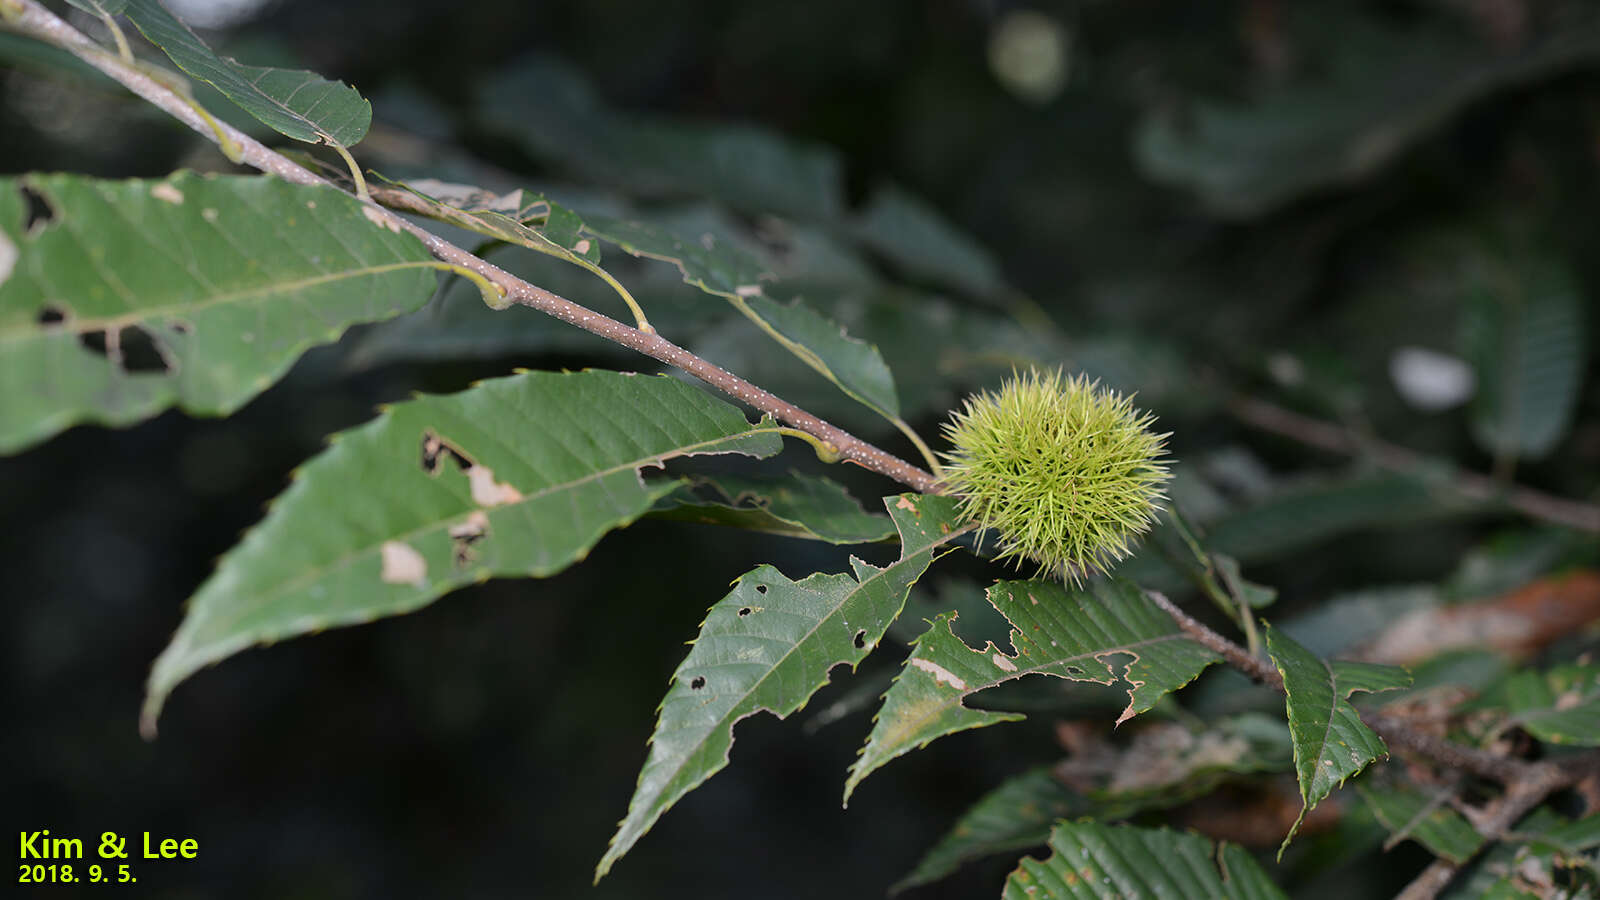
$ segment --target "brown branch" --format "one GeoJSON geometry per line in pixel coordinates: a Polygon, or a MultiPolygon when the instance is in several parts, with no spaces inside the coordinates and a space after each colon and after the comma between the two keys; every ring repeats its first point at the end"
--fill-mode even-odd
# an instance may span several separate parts
{"type": "MultiPolygon", "coordinates": [[[[836,448],[840,457],[925,493],[940,493],[937,477],[789,403],[653,333],[641,331],[579,305],[518,278],[456,246],[375,203],[368,202],[374,220],[416,236],[436,259],[472,270],[503,290],[507,299],[528,306],[689,373],[717,389],[836,448]]],[[[67,50],[213,142],[219,142],[219,132],[240,147],[240,162],[294,184],[334,186],[226,123],[207,121],[186,101],[169,88],[138,69],[127,64],[33,0],[0,0],[0,9],[13,28],[67,50]]]]}
{"type": "MultiPolygon", "coordinates": [[[[1229,411],[1242,422],[1257,428],[1332,452],[1367,457],[1386,469],[1407,473],[1431,473],[1441,471],[1441,462],[1405,448],[1357,433],[1341,426],[1311,418],[1263,401],[1236,395],[1228,404],[1229,411]]],[[[1555,496],[1529,488],[1505,483],[1486,475],[1450,467],[1447,485],[1463,496],[1481,502],[1499,501],[1529,517],[1590,532],[1600,532],[1600,506],[1555,496]]]]}

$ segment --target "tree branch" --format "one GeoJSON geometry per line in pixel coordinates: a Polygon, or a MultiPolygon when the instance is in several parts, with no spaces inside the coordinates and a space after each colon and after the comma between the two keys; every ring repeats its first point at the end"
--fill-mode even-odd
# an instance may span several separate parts
{"type": "MultiPolygon", "coordinates": [[[[1332,452],[1368,457],[1384,468],[1405,473],[1438,472],[1441,463],[1408,449],[1357,433],[1334,424],[1313,419],[1272,404],[1237,395],[1228,404],[1229,411],[1241,421],[1254,427],[1332,452]]],[[[1459,469],[1451,469],[1448,483],[1455,491],[1470,499],[1486,502],[1498,500],[1529,517],[1590,532],[1600,532],[1600,506],[1562,498],[1521,486],[1506,484],[1492,477],[1459,469]]]]}
{"type": "MultiPolygon", "coordinates": [[[[924,493],[940,493],[937,477],[787,402],[659,336],[630,327],[520,279],[369,200],[372,216],[387,227],[402,230],[418,238],[436,259],[474,271],[504,291],[506,298],[550,315],[688,373],[719,390],[836,448],[840,457],[924,493]]],[[[10,25],[24,33],[67,50],[216,144],[228,139],[238,146],[240,162],[294,184],[335,186],[227,124],[206,119],[174,91],[108,51],[33,0],[0,0],[0,6],[10,25]]]]}

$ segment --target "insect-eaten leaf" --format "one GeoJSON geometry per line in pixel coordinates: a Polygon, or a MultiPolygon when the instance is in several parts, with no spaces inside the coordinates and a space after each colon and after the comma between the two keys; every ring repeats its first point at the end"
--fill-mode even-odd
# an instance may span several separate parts
{"type": "Polygon", "coordinates": [[[1374,760],[1387,755],[1387,746],[1363,721],[1348,698],[1355,692],[1380,692],[1407,687],[1413,679],[1405,669],[1391,666],[1341,661],[1329,663],[1309,651],[1277,628],[1266,628],[1267,650],[1283,679],[1288,722],[1293,743],[1296,772],[1304,808],[1278,851],[1287,847],[1307,811],[1374,760]]]}
{"type": "Polygon", "coordinates": [[[844,664],[854,668],[881,640],[890,622],[901,612],[909,590],[940,550],[966,532],[958,520],[954,500],[937,496],[907,494],[885,500],[901,539],[901,557],[883,569],[851,557],[852,573],[816,574],[795,583],[771,566],[761,566],[739,578],[731,592],[712,607],[686,660],[679,666],[661,706],[647,757],[627,814],[596,869],[597,882],[676,801],[727,765],[737,721],[766,709],[782,719],[803,706],[828,680],[833,667],[844,664]]]}
{"type": "Polygon", "coordinates": [[[981,651],[968,646],[951,630],[952,614],[940,615],[917,641],[912,656],[886,695],[866,743],[846,782],[845,801],[868,774],[895,758],[951,733],[1024,718],[1021,714],[975,710],[964,705],[965,698],[981,690],[1034,673],[1108,685],[1127,681],[1129,702],[1118,723],[1150,709],[1162,696],[1187,684],[1220,657],[1187,637],[1168,615],[1147,598],[1135,584],[1120,579],[1090,590],[1068,590],[1058,583],[1043,581],[1000,581],[988,589],[988,599],[1013,625],[1009,654],[990,642],[981,651]],[[1119,675],[1112,661],[1125,658],[1125,667],[1119,675]]]}
{"type": "Polygon", "coordinates": [[[628,525],[680,484],[676,479],[645,480],[640,471],[684,455],[718,453],[770,457],[782,447],[775,426],[750,424],[738,409],[674,378],[587,370],[579,373],[530,372],[483,382],[454,396],[423,396],[388,408],[374,421],[338,435],[330,448],[298,470],[294,484],[274,502],[266,519],[229,553],[189,603],[186,618],[151,672],[144,712],[147,734],[172,688],[195,671],[250,646],[414,610],[456,588],[495,576],[546,577],[583,558],[605,532],[628,525]]]}
{"type": "Polygon", "coordinates": [[[182,171],[162,181],[105,181],[69,175],[35,175],[0,179],[0,381],[8,390],[0,409],[0,452],[13,452],[79,422],[128,425],[175,405],[194,415],[230,414],[283,375],[305,349],[336,340],[350,324],[386,319],[417,309],[427,301],[437,282],[429,253],[415,237],[372,226],[362,215],[368,207],[332,188],[291,185],[269,177],[204,176],[182,171]]]}

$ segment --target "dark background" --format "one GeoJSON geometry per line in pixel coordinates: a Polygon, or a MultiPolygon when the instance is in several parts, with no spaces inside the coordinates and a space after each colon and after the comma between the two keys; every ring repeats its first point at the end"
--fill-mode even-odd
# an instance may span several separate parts
{"type": "MultiPolygon", "coordinates": [[[[226,421],[167,414],[128,430],[80,427],[0,464],[0,591],[8,621],[1,642],[9,712],[1,741],[8,825],[92,840],[103,830],[198,839],[197,862],[136,864],[141,897],[876,897],[907,870],[964,807],[1007,775],[1058,757],[1048,717],[950,738],[876,773],[841,812],[842,777],[869,725],[864,712],[814,733],[761,715],[739,725],[732,766],[678,804],[597,889],[588,880],[632,789],[661,692],[707,607],[752,565],[771,561],[792,577],[842,568],[846,550],[654,521],[605,538],[586,562],[548,581],[495,582],[453,594],[415,614],[242,653],[178,688],[151,744],[136,731],[143,679],[197,585],[324,438],[417,389],[448,391],[512,366],[577,367],[594,361],[574,354],[347,370],[338,348],[313,352],[287,379],[226,421]]],[[[1396,286],[1410,235],[1442,222],[1532,221],[1541,246],[1558,248],[1593,297],[1600,146],[1600,83],[1592,57],[1499,82],[1410,133],[1434,92],[1426,70],[1346,83],[1335,57],[1347,50],[1383,74],[1396,46],[1413,47],[1421,65],[1461,48],[1490,67],[1584,4],[1453,1],[1345,4],[1094,2],[1033,5],[1071,36],[1065,86],[1033,100],[999,82],[986,55],[993,30],[1022,4],[950,0],[915,3],[806,2],[286,2],[209,35],[246,62],[292,62],[357,85],[389,127],[427,134],[442,110],[459,147],[512,173],[565,177],[465,113],[475,86],[531,52],[567,60],[619,109],[754,124],[838,149],[852,205],[885,178],[908,187],[995,253],[1007,278],[1069,333],[1135,334],[1180,344],[1187,365],[1266,389],[1271,354],[1295,352],[1329,387],[1312,405],[1357,417],[1391,439],[1487,468],[1461,418],[1408,411],[1383,373],[1396,339],[1451,349],[1455,309],[1396,286]],[[1134,152],[1140,124],[1201,97],[1241,101],[1275,85],[1304,83],[1311,126],[1364,104],[1397,110],[1374,119],[1401,147],[1376,163],[1239,211],[1199,197],[1134,152]],[[1364,45],[1369,24],[1401,43],[1364,45]]],[[[71,170],[110,176],[161,175],[178,166],[223,167],[194,137],[107,88],[0,57],[0,171],[71,170]]],[[[1467,548],[1515,519],[1480,514],[1400,533],[1354,529],[1291,560],[1263,560],[1253,577],[1283,586],[1288,610],[1346,587],[1444,577],[1467,548]]],[[[1339,464],[1155,393],[1180,459],[1244,445],[1277,471],[1339,464]]],[[[1594,496],[1600,452],[1596,391],[1587,391],[1559,453],[1521,468],[1523,481],[1560,493],[1594,496]]],[[[1405,848],[1323,882],[1293,885],[1327,896],[1385,896],[1427,861],[1405,848]]],[[[996,857],[911,897],[994,896],[1015,857],[996,857]]],[[[846,694],[851,681],[842,670],[797,720],[846,694]]],[[[894,487],[859,473],[832,473],[871,499],[894,487]]],[[[1324,142],[1311,132],[1285,165],[1312,167],[1324,142]]],[[[954,560],[949,569],[982,578],[982,565],[954,560]]]]}

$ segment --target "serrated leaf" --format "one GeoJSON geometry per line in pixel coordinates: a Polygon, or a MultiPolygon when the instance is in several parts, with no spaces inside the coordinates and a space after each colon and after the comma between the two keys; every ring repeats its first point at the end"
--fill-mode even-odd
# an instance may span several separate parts
{"type": "Polygon", "coordinates": [[[1201,836],[1165,830],[1061,821],[1051,832],[1049,843],[1052,855],[1043,862],[1026,856],[1006,880],[1003,900],[1037,900],[1041,898],[1097,900],[1104,898],[1160,898],[1170,900],[1287,900],[1287,896],[1273,883],[1246,850],[1226,842],[1217,847],[1201,836]]]}
{"type": "Polygon", "coordinates": [[[891,894],[942,879],[968,862],[990,855],[1041,845],[1047,842],[1052,824],[1057,820],[1083,815],[1084,803],[1081,797],[1053,776],[1050,767],[1040,767],[1007,780],[981,798],[964,812],[953,827],[922,858],[911,872],[890,888],[891,894]]]}
{"type": "Polygon", "coordinates": [[[1303,816],[1347,778],[1362,771],[1371,761],[1388,754],[1382,740],[1364,724],[1348,698],[1355,692],[1379,692],[1406,687],[1412,682],[1409,673],[1397,667],[1342,661],[1330,663],[1316,656],[1277,628],[1266,628],[1267,650],[1283,679],[1289,727],[1294,746],[1295,766],[1304,808],[1283,843],[1286,848],[1303,816]]]}
{"type": "Polygon", "coordinates": [[[405,192],[424,214],[495,239],[526,247],[590,268],[598,267],[600,254],[597,242],[582,236],[583,220],[576,212],[534,191],[517,189],[499,195],[475,186],[426,179],[398,182],[379,177],[393,187],[405,192]]]}
{"type": "Polygon", "coordinates": [[[518,139],[530,153],[583,174],[597,182],[641,193],[714,198],[746,213],[833,217],[842,207],[842,167],[836,154],[825,148],[793,140],[760,129],[734,125],[712,125],[626,115],[607,108],[581,76],[565,65],[546,59],[533,59],[486,85],[479,95],[478,111],[486,124],[518,139]]]}
{"type": "Polygon", "coordinates": [[[226,97],[266,125],[291,138],[310,143],[332,143],[348,148],[362,141],[371,123],[371,104],[351,86],[328,80],[308,71],[242,65],[234,59],[219,57],[192,31],[156,0],[127,0],[125,14],[151,42],[161,48],[182,71],[217,88],[226,97]]]}
{"type": "Polygon", "coordinates": [[[850,337],[843,328],[797,300],[785,306],[763,295],[763,282],[773,279],[773,273],[751,254],[707,231],[696,243],[650,223],[602,217],[586,219],[583,230],[620,247],[631,254],[672,263],[682,271],[685,282],[722,297],[764,328],[771,337],[854,399],[893,421],[900,413],[893,377],[876,347],[850,337]]]}
{"type": "Polygon", "coordinates": [[[1568,664],[1544,672],[1526,671],[1514,673],[1493,694],[1492,699],[1504,703],[1510,715],[1503,727],[1519,726],[1541,740],[1561,745],[1600,746],[1600,664],[1568,664]]]}
{"type": "Polygon", "coordinates": [[[1479,262],[1493,268],[1493,275],[1482,278],[1464,311],[1462,350],[1477,371],[1478,390],[1470,406],[1473,436],[1486,451],[1503,460],[1538,459],[1549,454],[1568,430],[1576,408],[1585,370],[1583,298],[1576,276],[1564,261],[1536,247],[1501,259],[1485,255],[1479,262]]]}
{"type": "Polygon", "coordinates": [[[230,414],[282,375],[306,348],[335,340],[352,323],[382,320],[421,307],[437,283],[428,252],[414,237],[373,224],[362,204],[332,188],[297,186],[266,177],[202,176],[184,172],[162,181],[104,181],[60,174],[0,179],[0,380],[10,393],[0,409],[0,453],[16,450],[80,421],[127,425],[174,405],[194,415],[230,414]],[[25,191],[49,208],[49,218],[28,226],[25,191]],[[147,360],[127,355],[142,348],[147,360]]]}
{"type": "Polygon", "coordinates": [[[839,544],[852,544],[884,540],[896,534],[891,520],[881,515],[867,513],[843,487],[826,478],[792,472],[784,477],[754,477],[727,475],[696,477],[694,487],[713,489],[721,499],[709,499],[688,485],[659,500],[649,516],[656,518],[736,527],[839,544]]]}
{"type": "Polygon", "coordinates": [[[483,382],[454,396],[424,396],[389,407],[374,421],[338,435],[332,446],[300,469],[293,485],[273,503],[267,518],[221,559],[216,572],[190,600],[184,622],[151,671],[144,713],[150,728],[171,688],[198,669],[256,644],[415,610],[453,589],[495,576],[546,577],[581,559],[605,532],[630,524],[678,484],[675,480],[644,481],[639,472],[677,456],[709,453],[776,454],[782,443],[772,426],[752,426],[736,408],[672,378],[598,371],[575,373],[530,372],[483,382]]]}
{"type": "Polygon", "coordinates": [[[763,710],[785,719],[828,682],[832,668],[843,663],[853,668],[875,647],[904,604],[909,589],[933,561],[936,550],[963,533],[955,501],[946,497],[907,494],[884,500],[903,542],[900,559],[883,569],[851,558],[852,574],[816,574],[795,583],[771,566],[761,566],[741,577],[731,592],[711,608],[689,655],[673,675],[628,812],[595,871],[598,881],[676,801],[727,765],[736,722],[763,710]]]}
{"type": "Polygon", "coordinates": [[[952,614],[939,615],[916,643],[911,656],[887,694],[866,743],[852,769],[845,788],[845,800],[868,774],[895,758],[951,733],[1024,718],[1021,714],[975,710],[964,705],[964,699],[979,691],[1035,673],[1111,686],[1121,678],[1128,683],[1129,702],[1118,723],[1150,709],[1162,696],[1187,684],[1219,657],[1187,637],[1166,613],[1149,600],[1136,585],[1120,579],[1090,591],[1066,589],[1059,583],[1040,581],[1000,581],[988,589],[988,600],[1013,625],[1010,654],[990,642],[980,651],[967,646],[951,629],[952,614]],[[1131,658],[1120,677],[1112,664],[1115,657],[1131,658]]]}
{"type": "Polygon", "coordinates": [[[1391,833],[1391,845],[1402,839],[1416,840],[1434,854],[1461,865],[1473,857],[1484,844],[1484,839],[1464,816],[1446,803],[1433,801],[1423,794],[1398,784],[1385,784],[1374,790],[1358,783],[1357,791],[1379,820],[1391,833]]]}

